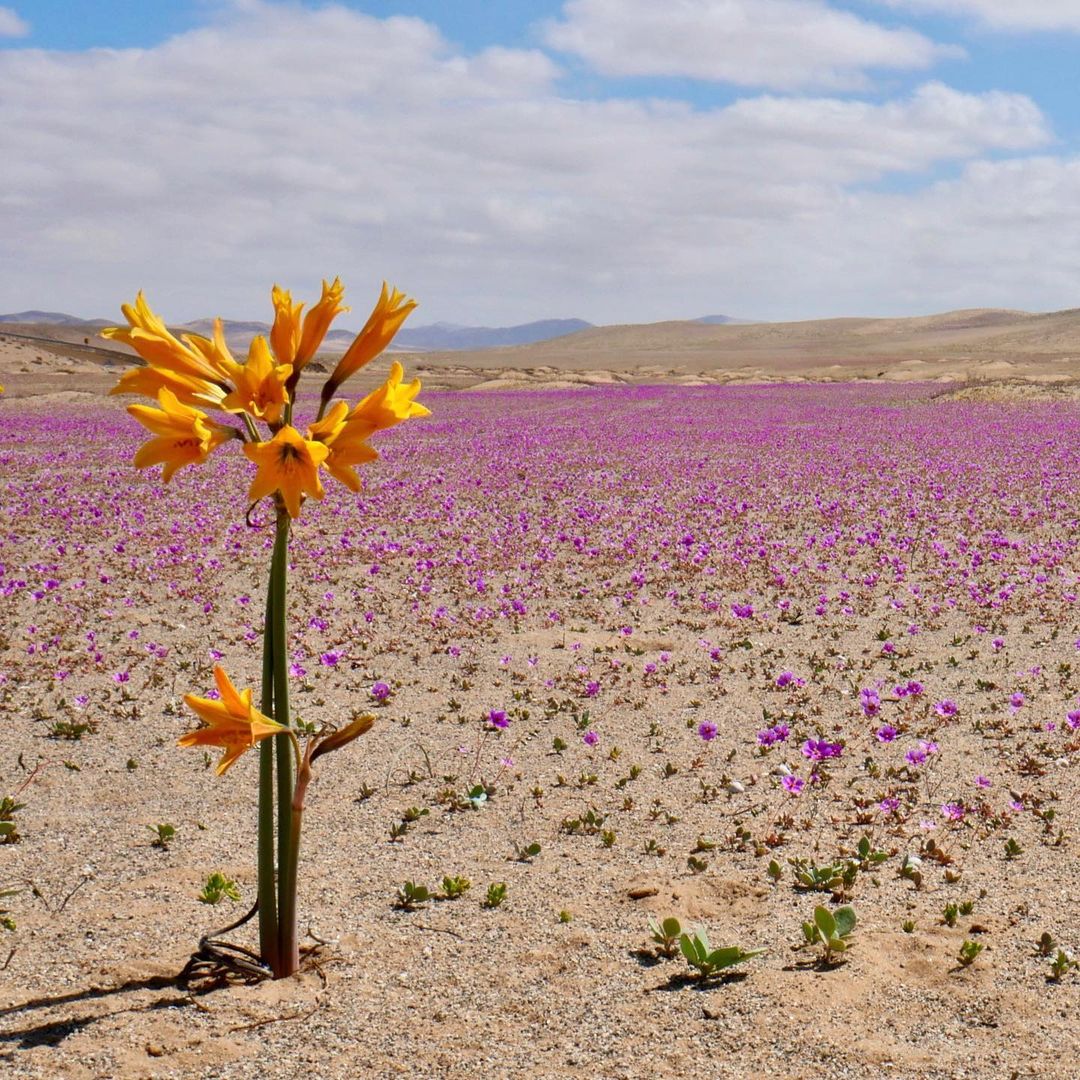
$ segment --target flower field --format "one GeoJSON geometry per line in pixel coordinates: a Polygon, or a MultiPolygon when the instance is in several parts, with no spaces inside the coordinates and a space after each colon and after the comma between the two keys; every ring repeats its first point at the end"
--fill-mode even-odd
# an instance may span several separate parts
{"type": "Polygon", "coordinates": [[[255,896],[255,834],[254,753],[219,778],[211,755],[175,745],[193,723],[184,694],[213,695],[219,662],[242,686],[258,685],[272,516],[246,515],[253,464],[240,454],[218,454],[165,487],[130,465],[145,434],[116,402],[0,403],[0,584],[5,616],[0,627],[0,891],[10,928],[0,946],[0,1059],[15,1076],[266,1076],[265,1047],[287,1076],[443,1076],[468,1068],[499,1076],[1076,1076],[1079,932],[1076,915],[1080,685],[1080,407],[951,401],[938,385],[849,384],[424,394],[432,415],[377,435],[359,494],[336,483],[293,524],[289,577],[291,705],[300,722],[342,725],[369,709],[377,719],[365,738],[316,766],[301,854],[300,922],[314,951],[300,977],[253,986],[175,988],[170,982],[206,932],[241,916],[255,896]],[[712,973],[692,964],[660,924],[673,916],[688,935],[703,926],[713,947],[767,950],[712,973]],[[855,929],[832,951],[814,914],[853,910],[855,929]],[[234,885],[239,901],[205,892],[213,873],[234,885]]]}

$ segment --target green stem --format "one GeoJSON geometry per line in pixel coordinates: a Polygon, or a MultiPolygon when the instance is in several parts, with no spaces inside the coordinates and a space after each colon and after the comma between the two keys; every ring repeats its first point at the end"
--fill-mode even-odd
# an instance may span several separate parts
{"type": "MultiPolygon", "coordinates": [[[[259,748],[258,848],[258,889],[260,956],[274,971],[277,967],[278,929],[275,889],[273,751],[270,740],[264,740],[259,748]]],[[[267,592],[266,616],[264,621],[263,664],[261,695],[261,711],[267,716],[273,717],[273,694],[274,654],[271,627],[273,609],[274,575],[272,567],[267,592]]]]}
{"type": "MultiPolygon", "coordinates": [[[[292,974],[298,966],[296,924],[295,866],[293,828],[293,748],[291,734],[282,734],[273,740],[276,745],[277,844],[278,888],[277,965],[275,971],[277,977],[292,974]]],[[[287,625],[286,589],[290,520],[285,509],[278,507],[272,573],[273,599],[270,629],[273,648],[274,720],[285,726],[291,726],[288,683],[287,625]]]]}
{"type": "Polygon", "coordinates": [[[279,953],[282,976],[291,974],[299,968],[299,957],[296,906],[299,854],[303,811],[307,788],[312,776],[311,757],[315,744],[310,740],[306,753],[300,757],[298,739],[293,735],[293,743],[298,757],[296,781],[291,802],[290,831],[290,843],[287,861],[281,867],[282,917],[279,929],[279,953]]]}
{"type": "Polygon", "coordinates": [[[280,976],[292,975],[299,967],[299,956],[296,908],[299,850],[302,819],[302,808],[291,807],[289,829],[290,838],[288,861],[282,865],[280,886],[282,895],[281,911],[282,917],[279,927],[280,976]]]}

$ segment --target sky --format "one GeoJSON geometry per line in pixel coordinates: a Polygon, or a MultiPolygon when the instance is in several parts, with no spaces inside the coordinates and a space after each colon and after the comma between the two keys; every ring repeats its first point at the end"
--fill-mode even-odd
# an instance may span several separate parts
{"type": "Polygon", "coordinates": [[[323,278],[341,275],[354,311],[341,325],[362,324],[384,277],[421,302],[411,321],[493,326],[572,316],[598,323],[646,322],[721,314],[750,319],[923,314],[971,306],[1053,310],[1080,305],[1080,0],[340,0],[175,0],[157,5],[114,0],[0,0],[0,313],[34,309],[113,319],[139,288],[170,323],[211,315],[268,321],[273,282],[313,301],[323,278]]]}

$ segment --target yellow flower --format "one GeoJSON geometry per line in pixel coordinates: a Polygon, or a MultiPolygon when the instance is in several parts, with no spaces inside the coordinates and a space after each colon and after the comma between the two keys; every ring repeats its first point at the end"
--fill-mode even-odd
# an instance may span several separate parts
{"type": "Polygon", "coordinates": [[[246,364],[234,364],[230,373],[237,388],[222,401],[222,408],[231,412],[246,412],[273,425],[277,423],[288,398],[286,383],[293,370],[290,364],[275,365],[264,337],[256,336],[251,343],[246,364]]]}
{"type": "Polygon", "coordinates": [[[280,492],[289,516],[295,518],[299,516],[302,495],[306,494],[321,500],[325,494],[318,475],[318,469],[331,452],[322,442],[306,440],[292,425],[285,425],[270,442],[244,443],[243,451],[259,467],[249,491],[249,500],[255,502],[275,492],[280,492]]]}
{"type": "Polygon", "coordinates": [[[329,452],[324,465],[332,475],[356,493],[361,489],[361,482],[353,466],[376,460],[378,453],[364,442],[366,435],[355,438],[348,431],[348,405],[344,402],[337,402],[328,412],[325,417],[309,428],[308,435],[310,439],[323,443],[329,452]]]}
{"type": "MultiPolygon", "coordinates": [[[[304,317],[300,338],[292,364],[295,370],[300,371],[314,356],[333,320],[337,315],[350,309],[340,304],[345,289],[337,277],[332,284],[322,281],[322,297],[308,312],[304,317]]],[[[300,314],[297,308],[296,317],[300,314]]],[[[279,362],[283,362],[279,355],[279,362]]]]}
{"type": "Polygon", "coordinates": [[[384,281],[380,297],[367,322],[338,363],[328,381],[324,396],[328,399],[343,382],[381,353],[390,342],[406,318],[417,305],[417,301],[406,299],[405,294],[394,288],[391,292],[384,281]]]}
{"type": "Polygon", "coordinates": [[[137,368],[124,374],[112,393],[139,393],[156,398],[159,389],[168,388],[187,404],[201,402],[218,405],[228,391],[225,368],[221,361],[217,344],[195,335],[183,335],[183,340],[178,340],[168,329],[165,324],[149,307],[141,290],[134,305],[122,304],[122,310],[128,322],[128,327],[109,327],[100,331],[103,337],[127,344],[149,365],[149,369],[137,368]]]}
{"type": "Polygon", "coordinates": [[[214,675],[220,696],[218,700],[185,694],[184,701],[208,726],[183,735],[178,741],[178,746],[219,746],[225,751],[216,768],[216,775],[223,775],[242,754],[262,740],[288,730],[252,707],[252,690],[237,691],[222,668],[215,666],[214,675]]]}
{"type": "Polygon", "coordinates": [[[430,411],[413,400],[421,388],[419,379],[405,386],[402,382],[404,373],[401,363],[394,361],[387,382],[358,403],[350,414],[344,402],[335,403],[322,420],[309,428],[309,437],[326,445],[330,452],[325,464],[328,471],[353,491],[360,491],[361,483],[354,466],[375,460],[379,455],[366,441],[374,432],[391,427],[409,418],[430,415],[430,411]]]}
{"type": "Polygon", "coordinates": [[[136,404],[128,406],[127,412],[157,436],[141,447],[135,456],[134,463],[138,469],[164,463],[163,481],[168,482],[177,470],[186,465],[202,463],[218,445],[241,434],[234,428],[210,421],[205,413],[182,403],[172,391],[162,387],[157,395],[160,408],[136,404]]]}
{"type": "Polygon", "coordinates": [[[410,384],[403,384],[404,369],[399,362],[394,361],[387,379],[383,385],[369,394],[356,405],[346,422],[346,429],[352,432],[354,438],[362,431],[367,432],[359,437],[366,438],[376,431],[387,429],[407,419],[430,415],[430,410],[414,401],[421,388],[420,379],[414,379],[410,384]]]}
{"type": "Polygon", "coordinates": [[[301,326],[300,315],[304,305],[292,303],[291,293],[274,284],[272,288],[272,300],[275,311],[275,318],[270,334],[270,344],[277,362],[282,365],[294,365],[301,336],[301,326]]]}

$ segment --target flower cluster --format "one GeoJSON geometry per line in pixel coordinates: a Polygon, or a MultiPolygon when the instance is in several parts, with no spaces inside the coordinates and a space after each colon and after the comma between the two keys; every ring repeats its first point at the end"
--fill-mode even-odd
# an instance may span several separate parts
{"type": "Polygon", "coordinates": [[[253,503],[271,495],[290,518],[298,517],[304,496],[321,499],[324,494],[319,473],[322,468],[355,492],[361,489],[356,467],[379,456],[367,441],[373,434],[413,417],[428,415],[428,410],[414,400],[421,386],[418,380],[405,385],[403,367],[395,361],[386,382],[351,408],[346,401],[332,401],[341,385],[383,351],[416,303],[385,285],[368,321],[336,365],[323,387],[317,416],[304,432],[294,425],[293,411],[299,377],[315,356],[335,316],[349,309],[342,305],[343,287],[338,279],[323,283],[321,299],[304,315],[303,304],[294,304],[290,293],[275,286],[272,295],[275,317],[268,338],[256,335],[242,364],[232,356],[219,318],[211,339],[195,334],[174,335],[139,293],[134,304],[122,307],[128,326],[103,329],[103,336],[129,345],[146,363],[126,372],[112,392],[153,397],[158,406],[130,405],[127,411],[156,436],[138,451],[134,463],[141,469],[162,463],[166,483],[183,466],[203,463],[218,446],[235,438],[258,468],[247,495],[253,503]],[[211,419],[205,409],[217,410],[224,420],[239,418],[240,425],[211,419]],[[259,424],[267,429],[268,438],[260,434],[259,424]]]}

